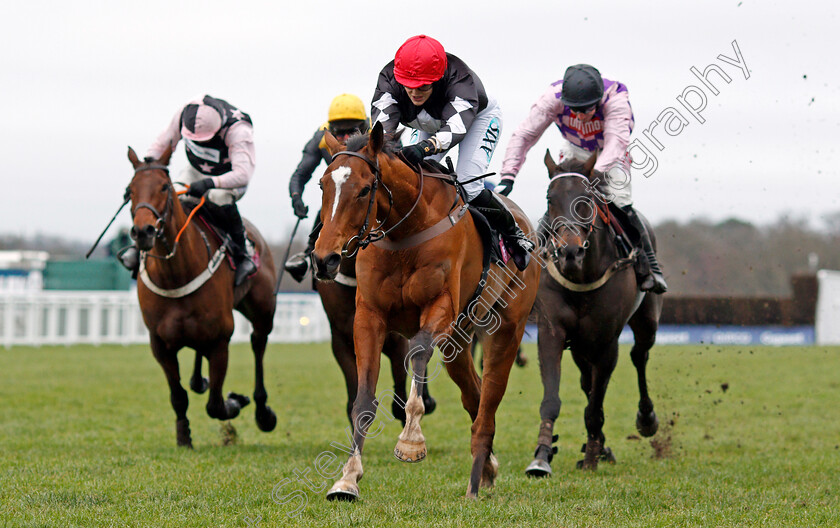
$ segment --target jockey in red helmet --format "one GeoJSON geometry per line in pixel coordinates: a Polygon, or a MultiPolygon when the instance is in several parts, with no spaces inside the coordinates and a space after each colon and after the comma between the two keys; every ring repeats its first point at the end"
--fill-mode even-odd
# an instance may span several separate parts
{"type": "MultiPolygon", "coordinates": [[[[501,111],[495,99],[488,96],[480,79],[460,58],[446,52],[438,41],[425,35],[417,35],[408,39],[397,51],[394,60],[386,65],[380,72],[372,103],[371,117],[373,123],[381,122],[386,133],[394,134],[399,124],[415,129],[418,141],[401,149],[402,154],[409,163],[416,165],[426,157],[441,159],[446,152],[458,144],[459,150],[456,171],[458,180],[466,182],[486,173],[500,135],[502,124],[501,111]]],[[[514,218],[501,199],[483,186],[481,179],[463,185],[469,204],[479,208],[501,233],[512,253],[517,267],[524,269],[527,265],[534,245],[518,227],[514,218]]]]}

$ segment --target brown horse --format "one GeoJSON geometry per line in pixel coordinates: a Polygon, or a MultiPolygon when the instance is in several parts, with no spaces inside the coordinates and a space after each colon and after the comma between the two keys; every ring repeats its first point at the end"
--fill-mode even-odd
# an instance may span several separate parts
{"type": "Polygon", "coordinates": [[[652,436],[657,431],[658,423],[647,389],[646,370],[649,349],[654,345],[662,303],[661,295],[639,292],[631,258],[619,258],[610,228],[603,219],[609,212],[599,213],[596,207],[599,194],[593,193],[595,155],[585,163],[575,160],[564,161],[558,167],[547,151],[545,161],[551,180],[548,190],[548,211],[540,230],[548,251],[547,273],[542,274],[535,310],[538,317],[538,352],[544,395],[540,408],[541,421],[535,458],[525,471],[532,476],[551,475],[550,461],[557,448],[552,448],[554,424],[560,409],[559,388],[562,352],[568,346],[581,373],[580,385],[588,400],[584,415],[587,434],[584,459],[578,463],[578,467],[595,470],[599,460],[615,461],[610,449],[605,447],[603,402],[608,383],[618,358],[618,337],[628,321],[636,340],[630,355],[637,371],[640,396],[636,425],[642,436],[652,436]]]}
{"type": "Polygon", "coordinates": [[[222,420],[233,419],[250,400],[246,396],[233,393],[223,398],[222,389],[227,370],[229,342],[234,328],[233,309],[240,311],[252,324],[251,343],[255,359],[255,381],[256,423],[262,431],[269,432],[276,426],[276,415],[266,404],[267,396],[263,379],[263,358],[276,307],[274,262],[267,245],[255,227],[246,221],[247,235],[253,242],[262,264],[257,273],[237,288],[233,287],[234,269],[224,263],[224,254],[218,252],[220,245],[213,236],[199,228],[196,222],[187,222],[187,216],[175,192],[167,168],[172,151],[168,148],[159,160],[140,160],[130,147],[128,157],[134,168],[134,175],[128,188],[131,200],[133,223],[131,234],[141,252],[141,267],[137,290],[144,322],[149,330],[152,353],[164,370],[170,389],[171,403],[176,415],[176,436],[178,446],[192,447],[187,411],[188,397],[180,382],[177,352],[185,346],[196,350],[195,372],[190,386],[201,389],[200,365],[202,355],[209,361],[209,397],[206,409],[209,416],[222,420]]]}
{"type": "MultiPolygon", "coordinates": [[[[484,281],[484,291],[475,298],[484,273],[479,232],[455,190],[446,180],[419,175],[394,154],[386,144],[381,124],[377,123],[369,135],[347,143],[346,151],[330,134],[325,135],[327,144],[334,157],[321,180],[323,228],[313,254],[317,278],[329,280],[336,275],[343,254],[352,255],[359,249],[356,268],[358,282],[354,331],[359,388],[352,412],[354,428],[352,450],[341,477],[327,494],[330,499],[353,500],[359,496],[358,483],[362,476],[362,448],[377,408],[376,391],[381,347],[389,332],[397,332],[410,339],[410,358],[413,372],[411,390],[405,407],[407,420],[394,452],[398,459],[411,463],[426,457],[426,444],[419,424],[424,412],[421,387],[437,373],[427,374],[426,367],[436,345],[441,349],[446,370],[462,391],[462,403],[472,419],[471,453],[474,458],[466,496],[476,498],[480,485],[492,486],[499,467],[492,453],[496,411],[504,393],[513,362],[535,297],[540,268],[533,264],[521,273],[511,266],[492,266],[484,281]],[[468,350],[472,329],[478,331],[486,348],[483,381],[478,377],[468,350]]],[[[511,202],[507,202],[521,225],[527,233],[531,229],[526,216],[511,202]]]]}
{"type": "MultiPolygon", "coordinates": [[[[353,327],[355,316],[356,278],[355,267],[356,261],[355,257],[342,259],[338,274],[334,281],[317,281],[316,288],[319,294],[330,325],[331,335],[331,348],[344,376],[348,398],[346,406],[346,413],[352,424],[352,407],[356,397],[358,385],[356,366],[356,356],[353,340],[353,327]]],[[[405,408],[399,403],[407,401],[406,385],[407,380],[406,359],[408,352],[408,340],[396,333],[390,333],[385,340],[381,352],[390,359],[395,398],[392,403],[392,415],[405,424],[405,408]]],[[[422,397],[427,414],[432,414],[437,404],[428,391],[428,384],[424,384],[422,397]]]]}

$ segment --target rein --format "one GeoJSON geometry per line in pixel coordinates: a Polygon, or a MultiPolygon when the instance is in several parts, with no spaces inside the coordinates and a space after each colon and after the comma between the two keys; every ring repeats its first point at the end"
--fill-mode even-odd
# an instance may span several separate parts
{"type": "MultiPolygon", "coordinates": [[[[160,256],[144,251],[141,254],[138,276],[142,280],[149,290],[160,296],[168,298],[181,298],[197,290],[210,279],[223,261],[228,248],[228,241],[223,242],[214,254],[210,255],[210,247],[205,237],[209,258],[207,266],[200,274],[183,286],[172,289],[165,289],[158,286],[152,281],[145,266],[146,258],[150,257],[162,260],[169,260],[175,256],[181,237],[198,211],[206,202],[206,196],[202,196],[199,202],[188,215],[187,219],[176,235],[172,248],[167,255],[160,256]]],[[[161,240],[164,246],[168,246],[164,229],[172,214],[174,207],[174,196],[185,194],[187,190],[174,192],[172,184],[168,187],[166,205],[162,214],[154,206],[146,202],[138,203],[132,211],[132,219],[139,209],[148,209],[154,215],[157,220],[155,224],[155,237],[161,240]]],[[[135,170],[135,175],[140,172],[150,170],[162,170],[168,174],[168,167],[163,165],[149,165],[135,170]]]]}
{"type": "MultiPolygon", "coordinates": [[[[551,277],[564,288],[576,292],[586,292],[593,291],[603,286],[613,275],[634,263],[638,250],[634,247],[628,256],[617,260],[610,265],[601,277],[594,281],[586,283],[578,283],[564,277],[556,266],[555,262],[558,257],[559,248],[555,245],[552,236],[551,243],[555,250],[551,254],[552,258],[547,264],[547,268],[551,277]]],[[[607,228],[611,229],[613,218],[608,206],[601,207],[597,201],[592,201],[597,214],[607,228]]],[[[578,177],[588,181],[585,176],[577,173],[561,173],[551,178],[549,184],[560,178],[567,177],[578,177]]],[[[589,245],[588,237],[594,229],[601,229],[594,226],[594,222],[590,222],[582,246],[585,250],[589,245]]],[[[569,229],[565,222],[562,227],[569,229]]]]}

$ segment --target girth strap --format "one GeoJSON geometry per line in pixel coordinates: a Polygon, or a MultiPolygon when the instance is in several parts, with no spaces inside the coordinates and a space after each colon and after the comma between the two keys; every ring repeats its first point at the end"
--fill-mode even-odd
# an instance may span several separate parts
{"type": "Polygon", "coordinates": [[[395,242],[387,239],[383,239],[373,242],[373,245],[381,249],[392,251],[396,251],[406,249],[417,246],[434,238],[454,227],[464,216],[468,209],[468,205],[463,205],[462,207],[444,217],[438,222],[432,226],[420,232],[410,236],[402,240],[395,242]]]}

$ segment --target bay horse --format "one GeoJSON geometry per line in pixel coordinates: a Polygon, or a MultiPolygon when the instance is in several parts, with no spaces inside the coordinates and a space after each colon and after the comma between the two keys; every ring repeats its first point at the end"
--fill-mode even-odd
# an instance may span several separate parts
{"type": "MultiPolygon", "coordinates": [[[[587,436],[583,460],[578,462],[578,468],[595,470],[599,460],[615,462],[612,451],[605,446],[603,403],[608,383],[618,359],[619,336],[626,323],[632,329],[635,342],[630,354],[637,373],[640,396],[636,424],[638,431],[646,437],[656,434],[658,422],[647,388],[646,367],[649,351],[654,344],[662,305],[661,295],[639,292],[632,257],[620,258],[614,242],[614,233],[609,226],[608,208],[598,205],[600,194],[592,188],[604,181],[604,175],[593,170],[596,154],[585,162],[568,158],[557,165],[547,150],[545,160],[550,180],[547,194],[548,210],[541,226],[540,238],[546,240],[547,272],[542,275],[535,307],[538,323],[538,354],[544,394],[540,409],[541,420],[535,457],[526,470],[527,475],[538,477],[551,475],[550,463],[557,448],[552,448],[554,424],[560,410],[559,385],[563,350],[568,347],[580,372],[580,385],[588,400],[584,415],[587,436]]],[[[657,242],[645,219],[654,247],[657,242]]]]}
{"type": "Polygon", "coordinates": [[[274,262],[267,244],[255,227],[245,220],[247,235],[253,242],[261,263],[257,272],[238,287],[233,286],[234,271],[213,235],[198,226],[198,222],[189,222],[167,171],[172,149],[168,148],[159,159],[140,160],[129,146],[128,157],[134,169],[134,175],[127,189],[131,202],[133,226],[130,232],[142,254],[137,289],[142,316],[149,331],[152,353],[164,371],[170,390],[170,400],[176,416],[176,440],[178,446],[193,447],[187,417],[188,395],[181,385],[177,352],[185,346],[196,350],[195,370],[191,383],[194,390],[202,393],[201,358],[206,357],[209,364],[209,396],[205,411],[213,418],[224,420],[235,418],[250,400],[247,396],[231,393],[223,397],[222,390],[228,364],[229,343],[234,329],[233,309],[239,310],[252,324],[251,344],[255,360],[255,385],[254,394],[256,423],[262,431],[269,432],[276,426],[277,416],[267,404],[267,393],[264,385],[263,358],[276,307],[274,262]]]}
{"type": "MultiPolygon", "coordinates": [[[[331,349],[344,377],[347,394],[346,412],[352,426],[352,407],[356,397],[358,385],[356,366],[356,356],[353,339],[353,330],[356,308],[355,304],[356,290],[356,258],[342,258],[338,273],[333,281],[316,281],[315,287],[318,292],[330,326],[331,334],[331,349]]],[[[405,408],[399,403],[407,401],[406,386],[407,382],[406,359],[408,352],[408,340],[396,333],[390,333],[383,342],[382,353],[390,359],[395,397],[392,403],[392,415],[405,424],[405,408]]],[[[422,397],[427,414],[432,414],[437,404],[428,391],[428,384],[424,384],[422,397]]]]}
{"type": "MultiPolygon", "coordinates": [[[[397,332],[410,339],[411,389],[405,407],[407,420],[393,453],[401,461],[416,462],[426,458],[426,443],[419,424],[424,412],[421,389],[436,373],[427,374],[427,364],[436,345],[441,349],[446,370],[462,392],[462,403],[472,419],[471,438],[472,466],[466,496],[476,498],[480,486],[493,486],[499,465],[492,451],[496,411],[506,388],[508,377],[535,298],[540,268],[532,264],[521,273],[511,265],[493,265],[485,276],[480,233],[451,182],[417,172],[394,154],[393,147],[386,143],[381,123],[377,123],[369,134],[341,145],[327,132],[324,139],[334,158],[321,179],[323,228],[312,253],[318,279],[329,280],[335,277],[343,255],[358,254],[356,264],[357,282],[354,339],[359,386],[352,411],[353,435],[342,476],[328,492],[327,499],[354,500],[359,497],[358,483],[363,474],[362,449],[377,409],[376,390],[382,344],[389,332],[397,332]],[[483,381],[479,378],[468,350],[472,330],[479,332],[486,347],[483,381]],[[475,296],[484,278],[484,289],[475,296]]],[[[526,234],[532,230],[526,217],[511,201],[505,200],[526,234]]]]}

